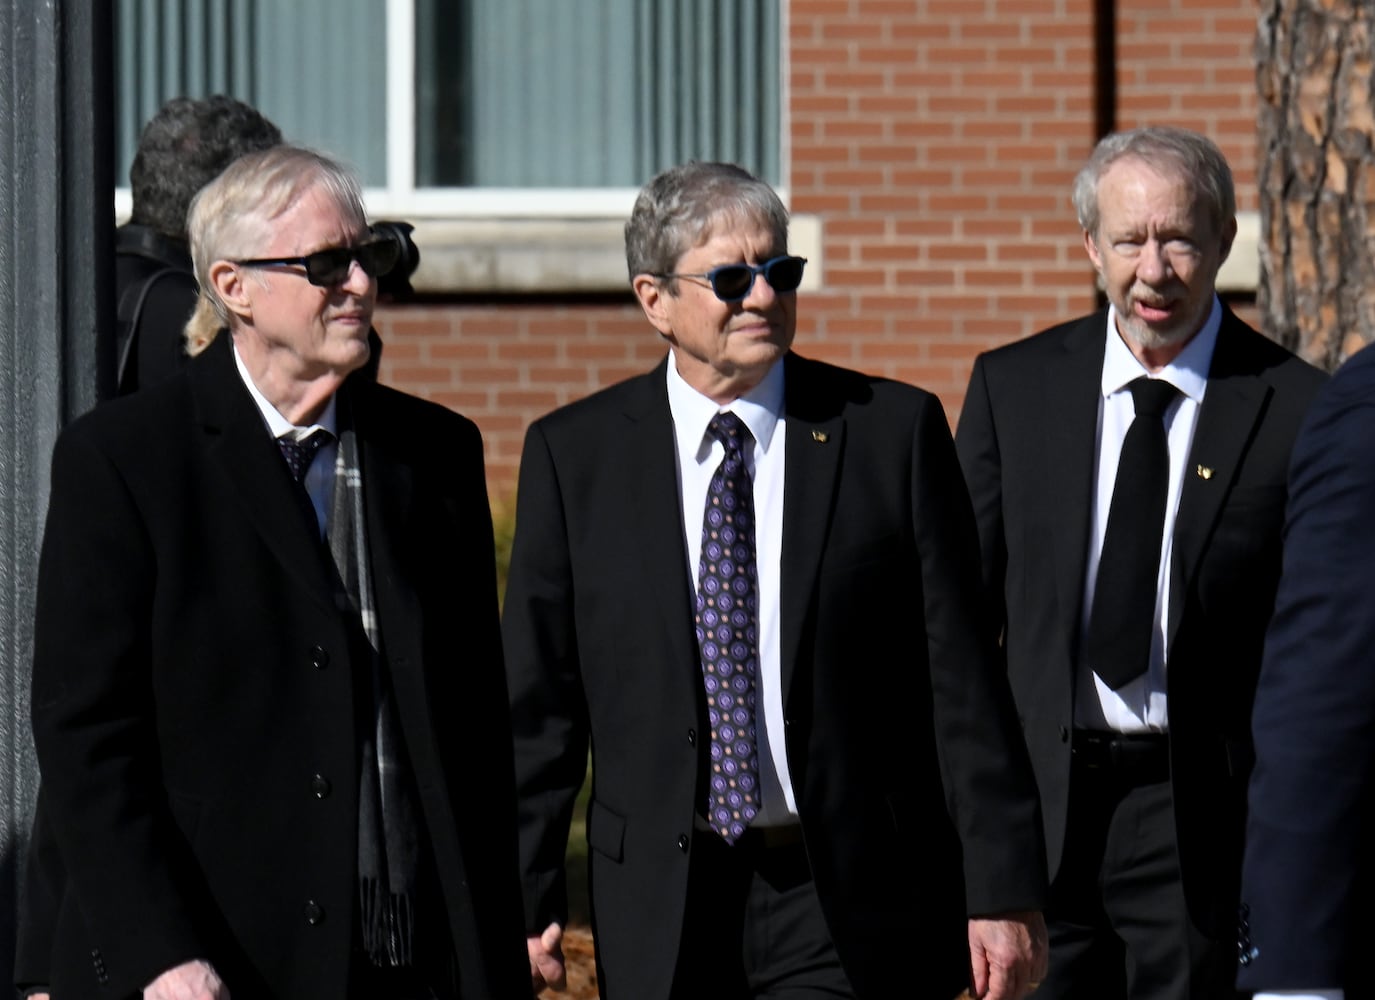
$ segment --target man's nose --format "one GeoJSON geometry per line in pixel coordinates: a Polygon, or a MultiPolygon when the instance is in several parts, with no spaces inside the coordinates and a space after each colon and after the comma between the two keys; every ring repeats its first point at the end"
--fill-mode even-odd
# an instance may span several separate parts
{"type": "Polygon", "coordinates": [[[1163,281],[1172,273],[1172,268],[1168,254],[1163,244],[1153,240],[1146,243],[1142,250],[1138,263],[1138,276],[1145,282],[1154,284],[1163,281]]]}
{"type": "Polygon", "coordinates": [[[366,273],[358,260],[355,258],[350,260],[348,273],[340,288],[354,295],[361,296],[366,295],[371,288],[374,279],[366,273]]]}
{"type": "Polygon", "coordinates": [[[777,293],[765,277],[764,273],[755,274],[753,283],[745,298],[741,303],[742,307],[757,310],[764,309],[772,306],[777,298],[777,293]]]}

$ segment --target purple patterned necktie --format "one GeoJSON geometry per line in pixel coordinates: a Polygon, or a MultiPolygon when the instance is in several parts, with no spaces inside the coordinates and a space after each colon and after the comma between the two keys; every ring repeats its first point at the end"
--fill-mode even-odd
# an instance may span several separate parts
{"type": "Polygon", "coordinates": [[[756,677],[758,665],[758,593],[755,549],[752,483],[743,452],[753,438],[735,413],[719,413],[708,426],[708,432],[725,446],[725,456],[710,482],[704,517],[696,610],[696,634],[700,649],[711,734],[710,752],[711,770],[706,807],[709,826],[730,844],[736,841],[759,811],[760,800],[756,738],[756,677]]]}

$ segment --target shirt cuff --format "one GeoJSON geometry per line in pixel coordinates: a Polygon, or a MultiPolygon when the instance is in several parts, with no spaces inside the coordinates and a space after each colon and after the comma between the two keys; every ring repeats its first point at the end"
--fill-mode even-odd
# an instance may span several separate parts
{"type": "Polygon", "coordinates": [[[1344,989],[1328,989],[1310,990],[1305,989],[1301,990],[1284,990],[1254,993],[1253,1000],[1344,1000],[1344,989]]]}

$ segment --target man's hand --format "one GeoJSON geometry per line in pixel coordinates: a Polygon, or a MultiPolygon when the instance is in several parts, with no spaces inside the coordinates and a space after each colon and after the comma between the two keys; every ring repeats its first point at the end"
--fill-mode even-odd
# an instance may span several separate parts
{"type": "Polygon", "coordinates": [[[564,959],[561,949],[562,927],[556,923],[552,923],[540,934],[532,934],[527,936],[527,945],[533,994],[537,994],[547,987],[556,990],[563,990],[566,985],[564,959]]]}
{"type": "Polygon", "coordinates": [[[983,1000],[1020,1000],[1034,990],[1044,976],[1047,968],[1048,945],[1046,928],[1041,913],[1034,911],[1007,914],[992,918],[970,918],[968,929],[974,996],[983,1000]]]}
{"type": "Polygon", "coordinates": [[[230,993],[210,964],[201,960],[192,960],[166,971],[151,982],[143,991],[144,1000],[230,1000],[230,993]]]}

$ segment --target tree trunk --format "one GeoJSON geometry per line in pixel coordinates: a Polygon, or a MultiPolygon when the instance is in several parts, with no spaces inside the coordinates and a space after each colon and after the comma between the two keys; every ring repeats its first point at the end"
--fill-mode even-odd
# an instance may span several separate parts
{"type": "Polygon", "coordinates": [[[1259,99],[1259,191],[1261,226],[1258,310],[1266,333],[1328,371],[1375,337],[1375,108],[1372,104],[1372,68],[1375,63],[1372,35],[1375,0],[1261,0],[1256,52],[1259,99]]]}

